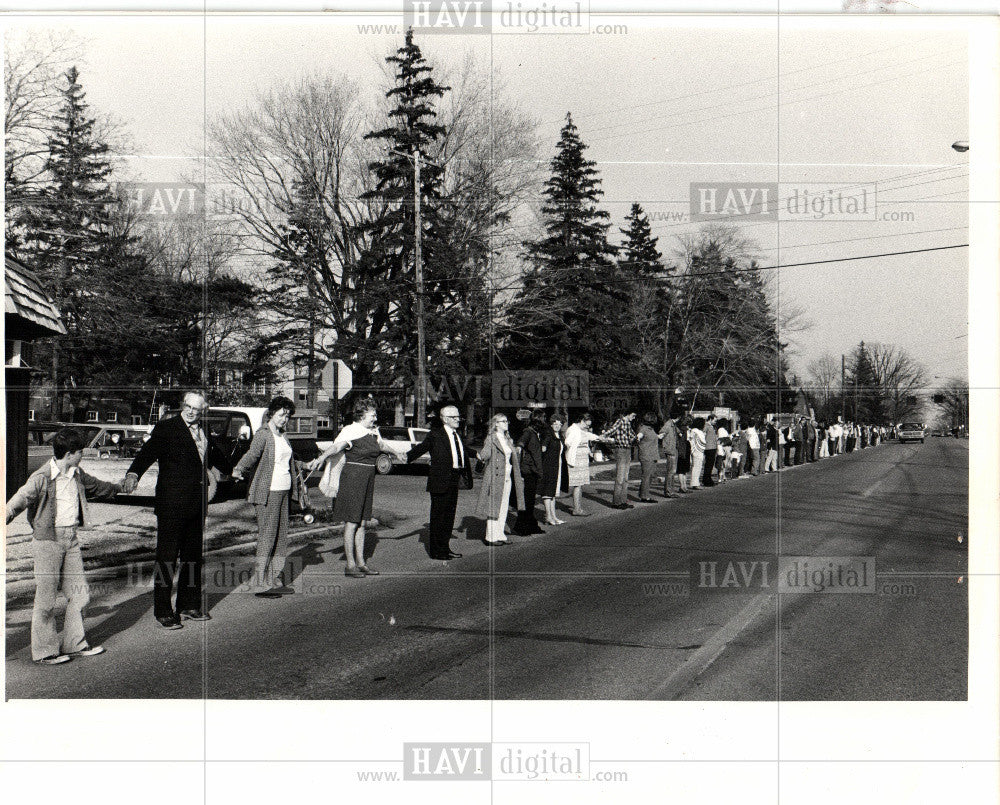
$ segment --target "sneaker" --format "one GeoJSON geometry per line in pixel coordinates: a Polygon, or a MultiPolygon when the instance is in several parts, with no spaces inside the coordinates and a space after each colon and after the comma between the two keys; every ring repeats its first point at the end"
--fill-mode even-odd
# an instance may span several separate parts
{"type": "Polygon", "coordinates": [[[73,657],[63,654],[61,655],[54,655],[33,661],[37,664],[48,665],[55,665],[65,663],[71,661],[73,657]]]}
{"type": "Polygon", "coordinates": [[[75,652],[68,652],[66,656],[71,657],[96,656],[104,653],[105,651],[104,647],[100,645],[96,646],[92,646],[75,652]]]}

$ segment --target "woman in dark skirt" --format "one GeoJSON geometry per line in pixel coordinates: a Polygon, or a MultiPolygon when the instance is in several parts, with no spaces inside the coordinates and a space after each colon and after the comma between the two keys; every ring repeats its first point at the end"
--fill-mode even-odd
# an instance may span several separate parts
{"type": "Polygon", "coordinates": [[[564,447],[562,439],[565,420],[562,415],[555,413],[549,417],[548,425],[543,432],[542,475],[538,493],[542,498],[546,515],[546,523],[550,525],[560,525],[565,522],[557,517],[555,506],[555,499],[561,489],[566,490],[567,473],[564,469],[564,447]]]}
{"type": "Polygon", "coordinates": [[[334,518],[344,522],[344,548],[347,565],[345,569],[345,576],[356,578],[379,574],[376,570],[367,567],[364,554],[365,538],[365,522],[371,518],[376,471],[375,464],[379,454],[391,452],[405,459],[399,452],[383,442],[376,427],[376,409],[372,399],[358,400],[354,407],[354,422],[341,430],[331,447],[315,461],[315,466],[320,466],[334,455],[342,452],[346,453],[333,510],[334,518]]]}
{"type": "Polygon", "coordinates": [[[515,450],[520,466],[524,489],[524,508],[519,511],[512,532],[522,536],[544,533],[537,522],[534,511],[535,499],[543,471],[542,437],[548,427],[543,411],[535,411],[525,429],[518,440],[515,450]]]}
{"type": "Polygon", "coordinates": [[[676,473],[679,481],[680,493],[686,493],[690,492],[688,485],[688,475],[691,470],[691,449],[688,437],[689,422],[687,417],[679,421],[678,426],[677,448],[678,452],[676,473]]]}

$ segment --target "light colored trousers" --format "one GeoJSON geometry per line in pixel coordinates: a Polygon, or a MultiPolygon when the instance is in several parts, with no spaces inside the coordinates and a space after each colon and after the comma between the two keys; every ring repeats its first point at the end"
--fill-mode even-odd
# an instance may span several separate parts
{"type": "Polygon", "coordinates": [[[507,541],[504,532],[508,514],[510,496],[512,483],[511,478],[511,468],[508,462],[503,489],[500,499],[498,515],[496,519],[491,518],[487,519],[486,528],[486,542],[503,542],[507,541]]]}
{"type": "Polygon", "coordinates": [[[613,450],[616,463],[616,471],[612,501],[613,505],[619,505],[627,502],[628,478],[631,460],[631,448],[627,447],[617,447],[613,450]]]}
{"type": "Polygon", "coordinates": [[[289,491],[269,491],[267,504],[254,504],[259,534],[256,548],[255,577],[255,586],[259,588],[268,588],[282,584],[280,576],[285,565],[288,546],[289,504],[289,491]]]}
{"type": "Polygon", "coordinates": [[[83,621],[83,609],[90,599],[76,527],[55,527],[56,540],[33,540],[32,545],[36,588],[31,626],[31,651],[33,660],[82,650],[88,647],[83,621]],[[56,626],[56,602],[60,588],[68,600],[61,642],[56,626]]]}
{"type": "Polygon", "coordinates": [[[692,464],[691,473],[691,480],[690,487],[696,488],[701,486],[701,479],[704,463],[704,451],[692,451],[691,459],[692,464]]]}
{"type": "Polygon", "coordinates": [[[769,449],[764,466],[764,472],[775,471],[778,469],[778,452],[773,449],[769,449]]]}

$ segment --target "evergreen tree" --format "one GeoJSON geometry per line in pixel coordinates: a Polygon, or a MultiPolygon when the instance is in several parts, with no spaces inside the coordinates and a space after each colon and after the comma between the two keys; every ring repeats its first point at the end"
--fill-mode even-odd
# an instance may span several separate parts
{"type": "Polygon", "coordinates": [[[523,285],[506,314],[508,364],[526,368],[584,369],[603,382],[621,381],[628,373],[622,324],[629,293],[613,259],[617,250],[608,243],[609,214],[596,206],[602,194],[596,164],[584,156],[585,147],[568,113],[544,189],[545,237],[527,244],[527,258],[532,266],[523,279],[523,285]]]}
{"type": "Polygon", "coordinates": [[[851,362],[846,391],[848,408],[854,414],[854,421],[871,423],[881,421],[882,406],[874,369],[871,362],[869,349],[862,340],[856,349],[851,362]]]}
{"type": "Polygon", "coordinates": [[[36,366],[47,375],[56,397],[55,417],[62,417],[62,392],[67,390],[73,407],[86,403],[100,387],[140,383],[156,374],[149,357],[162,342],[148,315],[147,305],[156,292],[121,200],[112,191],[108,145],[99,139],[75,66],[66,72],[61,104],[53,119],[44,176],[37,192],[23,203],[15,221],[21,241],[16,244],[18,256],[37,272],[60,310],[68,334],[41,342],[35,348],[36,366]]]}
{"type": "Polygon", "coordinates": [[[626,218],[626,228],[620,229],[624,239],[619,249],[619,266],[626,276],[631,275],[638,278],[655,277],[663,272],[662,256],[657,247],[658,238],[653,237],[649,221],[640,204],[634,201],[626,218]]]}
{"type": "Polygon", "coordinates": [[[50,340],[47,351],[43,345],[35,353],[40,358],[45,358],[57,398],[57,416],[60,391],[66,386],[83,386],[92,380],[87,366],[89,337],[101,307],[99,299],[104,293],[96,281],[100,266],[114,249],[108,238],[111,227],[111,207],[116,201],[108,184],[111,171],[106,144],[98,140],[95,131],[96,121],[89,113],[77,68],[73,66],[65,75],[61,104],[54,120],[48,146],[45,181],[31,202],[24,207],[17,222],[22,233],[21,255],[32,269],[39,273],[62,315],[68,334],[63,338],[50,340]]]}
{"type": "MultiPolygon", "coordinates": [[[[389,379],[416,377],[417,344],[413,278],[415,243],[415,159],[420,159],[421,249],[424,271],[424,300],[425,322],[433,319],[433,311],[458,291],[448,280],[447,239],[442,222],[442,167],[428,158],[445,132],[444,127],[437,123],[433,103],[451,88],[437,84],[432,75],[433,69],[425,60],[409,28],[403,46],[385,60],[395,67],[395,84],[385,95],[395,104],[388,114],[394,125],[366,134],[364,138],[385,142],[386,154],[384,159],[368,164],[376,179],[376,186],[362,197],[383,202],[377,217],[364,226],[371,237],[370,247],[362,257],[368,274],[381,280],[380,288],[372,290],[382,294],[380,302],[384,316],[393,320],[386,330],[381,359],[389,379]]],[[[434,339],[428,338],[428,355],[434,339]]]]}

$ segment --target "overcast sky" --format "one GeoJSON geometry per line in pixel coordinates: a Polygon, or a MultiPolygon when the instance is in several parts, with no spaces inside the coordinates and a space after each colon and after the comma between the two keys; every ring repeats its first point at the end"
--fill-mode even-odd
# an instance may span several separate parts
{"type": "MultiPolygon", "coordinates": [[[[879,183],[878,214],[891,212],[906,220],[765,222],[744,228],[761,246],[761,264],[767,266],[968,243],[968,156],[952,151],[951,142],[968,137],[968,74],[964,33],[899,27],[889,18],[876,29],[858,30],[845,21],[745,18],[708,28],[703,20],[629,18],[627,33],[535,36],[440,36],[417,38],[431,64],[457,64],[470,49],[503,74],[509,96],[538,120],[548,159],[567,111],[572,112],[591,157],[598,161],[615,237],[630,203],[639,201],[650,215],[663,252],[672,253],[676,237],[699,225],[669,217],[687,212],[691,182],[879,183]]],[[[140,153],[128,164],[132,179],[175,180],[192,170],[191,156],[200,152],[204,116],[245,104],[256,90],[304,73],[328,71],[348,75],[374,89],[379,59],[401,43],[401,35],[358,33],[359,18],[149,16],[49,18],[29,23],[38,27],[68,26],[84,40],[83,84],[93,107],[124,122],[140,153]]],[[[930,376],[966,376],[968,249],[953,250],[776,270],[780,304],[802,308],[811,328],[790,335],[793,367],[800,375],[819,354],[849,352],[861,339],[901,345],[927,366],[930,376]]]]}

